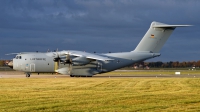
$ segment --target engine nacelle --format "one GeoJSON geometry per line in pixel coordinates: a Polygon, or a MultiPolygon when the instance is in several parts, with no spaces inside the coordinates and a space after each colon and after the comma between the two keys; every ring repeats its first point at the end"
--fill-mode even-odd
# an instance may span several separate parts
{"type": "Polygon", "coordinates": [[[83,57],[77,57],[73,59],[72,58],[72,62],[74,66],[79,66],[88,64],[92,61],[88,59],[87,58],[82,56],[83,57]]]}
{"type": "Polygon", "coordinates": [[[57,62],[61,59],[59,58],[54,58],[53,61],[55,62],[57,62]]]}

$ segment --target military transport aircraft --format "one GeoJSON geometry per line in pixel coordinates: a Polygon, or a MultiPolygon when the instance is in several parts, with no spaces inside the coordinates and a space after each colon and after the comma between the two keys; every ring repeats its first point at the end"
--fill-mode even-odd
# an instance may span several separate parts
{"type": "Polygon", "coordinates": [[[182,27],[191,26],[189,25],[170,25],[157,22],[152,22],[149,29],[140,42],[134,50],[129,52],[111,53],[98,54],[96,53],[89,53],[81,51],[69,50],[50,52],[40,53],[42,52],[26,52],[16,53],[16,57],[14,58],[12,62],[9,63],[9,66],[13,68],[15,70],[22,71],[26,73],[26,77],[30,77],[31,72],[32,73],[58,73],[62,74],[69,75],[72,77],[77,76],[84,76],[90,77],[96,74],[99,74],[108,72],[124,67],[131,65],[137,62],[143,61],[152,58],[157,57],[161,55],[159,52],[164,44],[167,40],[173,31],[176,27],[182,27]]]}

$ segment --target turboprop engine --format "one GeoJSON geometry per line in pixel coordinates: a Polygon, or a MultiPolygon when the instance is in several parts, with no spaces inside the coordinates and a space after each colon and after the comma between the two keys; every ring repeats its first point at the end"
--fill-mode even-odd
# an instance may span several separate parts
{"type": "Polygon", "coordinates": [[[66,64],[70,64],[71,65],[72,64],[74,66],[80,66],[88,64],[93,60],[89,59],[88,59],[84,56],[74,56],[69,54],[71,53],[68,53],[66,54],[57,52],[53,55],[55,55],[54,58],[55,56],[54,60],[53,58],[54,62],[58,62],[58,64],[59,66],[59,63],[66,64]]]}
{"type": "Polygon", "coordinates": [[[72,59],[72,64],[75,66],[80,66],[88,64],[92,61],[83,56],[80,57],[77,57],[72,59]]]}

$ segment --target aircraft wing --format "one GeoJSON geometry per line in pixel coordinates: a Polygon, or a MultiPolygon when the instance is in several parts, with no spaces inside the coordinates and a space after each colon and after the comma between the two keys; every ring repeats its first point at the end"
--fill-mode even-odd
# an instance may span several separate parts
{"type": "Polygon", "coordinates": [[[68,54],[72,56],[83,57],[81,56],[88,58],[86,59],[98,60],[105,61],[109,60],[113,60],[115,59],[108,58],[108,57],[95,54],[85,52],[79,51],[67,51],[69,52],[64,54],[67,55],[68,55],[68,54]]]}
{"type": "Polygon", "coordinates": [[[10,53],[8,54],[4,54],[7,55],[16,55],[20,53],[10,53]]]}
{"type": "MultiPolygon", "coordinates": [[[[36,52],[20,52],[18,53],[14,53],[4,54],[7,55],[14,55],[23,54],[27,54],[36,53],[36,52]]],[[[38,53],[40,52],[37,52],[37,54],[38,53]]]]}

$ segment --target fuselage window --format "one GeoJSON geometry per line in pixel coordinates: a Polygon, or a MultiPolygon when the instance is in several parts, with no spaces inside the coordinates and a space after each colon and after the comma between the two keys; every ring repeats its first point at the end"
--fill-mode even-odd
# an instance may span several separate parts
{"type": "Polygon", "coordinates": [[[20,59],[23,57],[19,56],[19,60],[20,59]]]}

